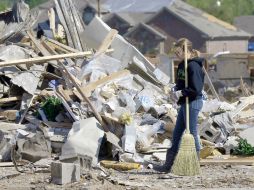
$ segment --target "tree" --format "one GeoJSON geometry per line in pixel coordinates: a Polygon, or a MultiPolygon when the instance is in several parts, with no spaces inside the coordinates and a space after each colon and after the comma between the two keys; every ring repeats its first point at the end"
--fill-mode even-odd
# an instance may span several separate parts
{"type": "Polygon", "coordinates": [[[230,23],[233,23],[234,17],[240,16],[243,15],[250,15],[254,14],[254,1],[252,0],[220,0],[220,6],[218,6],[217,1],[218,0],[186,0],[186,2],[209,13],[222,20],[226,21],[230,23]]]}

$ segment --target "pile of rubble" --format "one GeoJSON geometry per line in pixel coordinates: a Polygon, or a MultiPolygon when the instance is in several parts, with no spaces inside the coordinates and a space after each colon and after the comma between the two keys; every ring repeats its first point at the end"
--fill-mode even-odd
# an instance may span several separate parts
{"type": "MultiPolygon", "coordinates": [[[[17,2],[13,11],[13,22],[0,21],[0,25],[5,24],[5,30],[1,31],[0,64],[0,131],[0,158],[2,162],[12,160],[17,168],[20,160],[25,160],[35,163],[44,158],[54,158],[59,160],[51,163],[52,177],[54,183],[61,184],[80,179],[80,167],[88,169],[97,165],[100,160],[111,160],[120,161],[126,164],[106,162],[100,162],[106,167],[125,169],[139,168],[141,164],[153,161],[160,161],[165,160],[165,153],[171,144],[170,140],[176,119],[177,110],[169,95],[171,86],[170,78],[148,61],[141,53],[114,30],[109,28],[99,17],[95,17],[89,25],[84,24],[72,0],[55,0],[55,9],[50,9],[48,28],[39,27],[36,34],[28,28],[32,17],[27,6],[23,1],[17,2]],[[127,164],[126,162],[139,164],[127,164]],[[66,42],[68,46],[62,43],[66,42]]],[[[207,100],[200,116],[200,134],[203,144],[211,147],[224,148],[228,154],[238,145],[235,141],[238,129],[245,129],[252,126],[254,97],[250,96],[232,104],[221,102],[216,99],[207,100]]]]}

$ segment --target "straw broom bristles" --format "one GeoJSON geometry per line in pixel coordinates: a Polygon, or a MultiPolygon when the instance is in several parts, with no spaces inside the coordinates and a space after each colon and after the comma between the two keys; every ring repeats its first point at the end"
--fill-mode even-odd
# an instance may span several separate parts
{"type": "Polygon", "coordinates": [[[184,134],[182,138],[182,140],[179,151],[174,162],[174,164],[172,168],[172,173],[176,174],[177,175],[190,176],[199,175],[200,173],[200,165],[198,159],[196,150],[195,146],[195,142],[194,137],[190,134],[184,134]]]}

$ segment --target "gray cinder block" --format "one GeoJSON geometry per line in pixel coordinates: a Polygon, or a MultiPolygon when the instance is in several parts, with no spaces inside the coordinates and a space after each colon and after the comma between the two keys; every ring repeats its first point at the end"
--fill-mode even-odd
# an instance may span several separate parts
{"type": "Polygon", "coordinates": [[[64,184],[75,182],[80,180],[80,166],[79,164],[69,163],[58,162],[60,161],[56,162],[52,162],[51,167],[51,177],[52,183],[61,185],[64,184]]]}

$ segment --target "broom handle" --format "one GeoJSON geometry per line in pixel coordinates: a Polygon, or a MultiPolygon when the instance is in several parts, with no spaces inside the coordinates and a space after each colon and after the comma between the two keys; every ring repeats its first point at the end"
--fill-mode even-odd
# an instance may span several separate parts
{"type": "MultiPolygon", "coordinates": [[[[187,42],[185,39],[184,48],[184,53],[185,57],[184,57],[185,73],[185,88],[189,87],[188,86],[188,70],[187,55],[188,51],[187,53],[187,42]]],[[[189,123],[189,97],[186,96],[186,133],[189,134],[190,134],[189,123]]]]}

